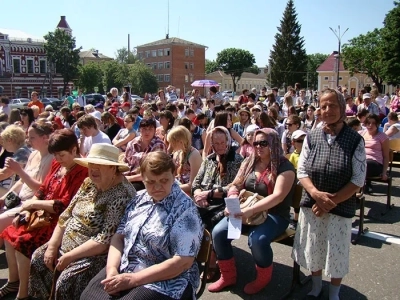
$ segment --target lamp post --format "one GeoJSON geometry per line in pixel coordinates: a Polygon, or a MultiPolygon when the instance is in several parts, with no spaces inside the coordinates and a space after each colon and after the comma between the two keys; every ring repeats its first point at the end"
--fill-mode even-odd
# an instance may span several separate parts
{"type": "Polygon", "coordinates": [[[340,58],[341,44],[341,40],[344,35],[348,30],[350,28],[347,28],[341,35],[341,32],[340,25],[338,25],[338,30],[333,30],[330,26],[329,28],[334,34],[337,37],[338,41],[338,48],[337,65],[337,86],[339,86],[339,82],[340,64],[340,58]]]}

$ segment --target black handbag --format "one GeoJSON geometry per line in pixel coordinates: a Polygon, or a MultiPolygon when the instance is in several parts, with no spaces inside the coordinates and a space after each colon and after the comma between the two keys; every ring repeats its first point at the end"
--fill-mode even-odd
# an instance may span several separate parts
{"type": "Polygon", "coordinates": [[[4,203],[7,208],[7,209],[11,209],[16,207],[21,203],[21,199],[15,192],[12,192],[8,193],[5,199],[5,201],[4,203]]]}

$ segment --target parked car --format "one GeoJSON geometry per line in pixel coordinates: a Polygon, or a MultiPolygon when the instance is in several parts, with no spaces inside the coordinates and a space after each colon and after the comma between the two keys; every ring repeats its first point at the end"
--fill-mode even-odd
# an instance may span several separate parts
{"type": "Polygon", "coordinates": [[[222,92],[223,94],[224,92],[227,96],[232,97],[233,95],[233,91],[231,90],[227,90],[222,92]]]}
{"type": "Polygon", "coordinates": [[[15,98],[17,99],[12,99],[9,101],[9,105],[10,109],[16,109],[14,108],[20,109],[26,107],[31,100],[27,98],[15,98]]]}
{"type": "Polygon", "coordinates": [[[99,103],[104,103],[105,101],[104,97],[101,94],[95,93],[91,94],[88,94],[84,95],[86,99],[86,103],[89,104],[95,105],[99,103]]]}
{"type": "Polygon", "coordinates": [[[44,105],[46,107],[47,105],[51,105],[52,106],[54,110],[59,110],[61,107],[63,102],[64,101],[57,98],[42,98],[41,101],[44,105]]]}

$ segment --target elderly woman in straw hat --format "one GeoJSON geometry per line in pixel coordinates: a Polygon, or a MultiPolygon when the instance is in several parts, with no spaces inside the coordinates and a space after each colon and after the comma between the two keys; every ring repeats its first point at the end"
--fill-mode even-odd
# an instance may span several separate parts
{"type": "Polygon", "coordinates": [[[65,211],[60,215],[58,223],[49,242],[37,249],[32,256],[29,286],[29,295],[42,299],[48,299],[51,294],[57,299],[78,299],[90,280],[106,265],[107,253],[111,239],[115,232],[128,202],[135,196],[136,192],[132,185],[121,174],[130,168],[126,165],[118,162],[119,149],[114,146],[103,143],[93,145],[87,157],[74,159],[76,163],[88,168],[89,177],[85,179],[72,201],[65,211]]]}

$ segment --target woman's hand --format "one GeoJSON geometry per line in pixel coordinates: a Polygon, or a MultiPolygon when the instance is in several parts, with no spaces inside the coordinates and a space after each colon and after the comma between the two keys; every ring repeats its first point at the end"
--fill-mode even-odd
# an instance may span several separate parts
{"type": "Polygon", "coordinates": [[[59,257],[57,262],[56,269],[59,271],[63,271],[70,263],[74,261],[74,258],[69,253],[65,253],[60,258],[59,257]]]}
{"type": "Polygon", "coordinates": [[[58,250],[57,248],[50,245],[48,245],[48,247],[44,255],[44,262],[47,268],[52,271],[54,270],[54,267],[57,263],[58,250]]]}
{"type": "Polygon", "coordinates": [[[27,200],[22,203],[21,208],[23,210],[33,210],[34,208],[34,204],[35,204],[37,200],[27,200]]]}
{"type": "Polygon", "coordinates": [[[320,217],[324,215],[325,213],[318,204],[314,204],[312,208],[313,213],[318,217],[320,217]]]}
{"type": "Polygon", "coordinates": [[[106,279],[100,282],[104,285],[104,289],[108,294],[112,295],[115,295],[122,291],[124,291],[132,288],[136,286],[135,274],[133,273],[122,273],[124,274],[119,274],[106,279]]]}
{"type": "Polygon", "coordinates": [[[5,159],[5,168],[6,168],[10,170],[14,173],[18,175],[22,172],[22,168],[20,164],[21,163],[16,162],[13,158],[9,157],[5,159]]]}
{"type": "Polygon", "coordinates": [[[315,192],[311,193],[311,197],[316,201],[318,205],[324,212],[328,212],[335,207],[336,207],[336,203],[330,198],[332,198],[336,195],[335,194],[331,194],[326,192],[322,192],[317,190],[315,192]]]}
{"type": "Polygon", "coordinates": [[[247,208],[242,209],[240,213],[235,214],[234,217],[237,218],[242,219],[242,222],[246,222],[246,220],[252,216],[253,216],[253,208],[249,207],[245,207],[247,208]]]}
{"type": "Polygon", "coordinates": [[[209,191],[202,191],[197,193],[196,193],[194,197],[195,201],[198,206],[203,208],[204,207],[208,207],[209,205],[207,199],[208,199],[208,195],[209,191]]]}
{"type": "Polygon", "coordinates": [[[17,215],[15,217],[12,222],[12,225],[17,228],[23,224],[20,224],[20,220],[23,219],[25,220],[24,224],[28,223],[30,218],[30,212],[25,210],[23,211],[22,211],[17,215]]]}
{"type": "Polygon", "coordinates": [[[382,180],[386,181],[388,178],[388,177],[387,173],[383,173],[381,177],[382,180]]]}

